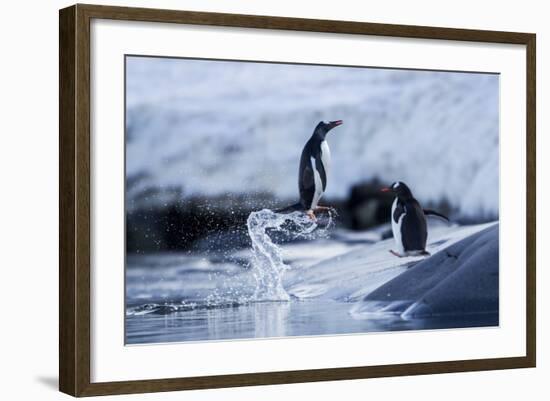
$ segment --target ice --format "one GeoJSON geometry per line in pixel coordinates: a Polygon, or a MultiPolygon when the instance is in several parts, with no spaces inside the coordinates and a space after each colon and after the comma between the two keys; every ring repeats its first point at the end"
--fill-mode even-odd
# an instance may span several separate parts
{"type": "MultiPolygon", "coordinates": [[[[365,245],[338,256],[325,259],[318,263],[305,269],[288,272],[285,276],[285,288],[288,293],[299,298],[320,298],[351,302],[358,301],[394,278],[405,272],[411,266],[424,260],[424,256],[405,257],[401,258],[393,256],[388,250],[396,248],[393,238],[370,245],[365,245]]],[[[429,231],[427,249],[432,255],[449,246],[494,224],[495,223],[467,226],[438,226],[429,231]]],[[[312,252],[323,252],[316,248],[312,248],[312,252]]]]}
{"type": "Polygon", "coordinates": [[[498,313],[499,295],[498,283],[499,267],[499,225],[492,225],[449,246],[444,250],[421,262],[401,275],[379,287],[367,295],[351,309],[351,314],[358,318],[369,319],[373,317],[394,314],[405,320],[445,315],[449,316],[494,313],[498,313]]]}

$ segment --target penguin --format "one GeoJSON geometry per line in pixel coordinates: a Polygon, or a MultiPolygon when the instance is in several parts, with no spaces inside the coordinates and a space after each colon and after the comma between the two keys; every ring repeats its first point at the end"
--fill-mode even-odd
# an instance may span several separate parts
{"type": "Polygon", "coordinates": [[[398,250],[390,250],[391,253],[399,257],[409,256],[430,255],[426,250],[427,234],[427,228],[426,215],[433,215],[449,221],[447,217],[432,210],[422,209],[419,203],[413,196],[411,191],[407,185],[400,181],[393,183],[390,187],[382,188],[381,192],[393,192],[396,196],[392,206],[391,215],[392,231],[398,250]]]}
{"type": "Polygon", "coordinates": [[[300,161],[298,177],[298,182],[300,202],[286,208],[277,210],[276,212],[283,213],[298,210],[304,211],[312,220],[316,221],[315,211],[328,210],[331,208],[319,205],[319,201],[323,195],[327,187],[327,181],[330,169],[331,160],[330,149],[326,137],[329,131],[338,126],[343,124],[343,120],[336,120],[327,122],[323,121],[319,122],[315,128],[312,135],[305,145],[302,151],[300,161]]]}

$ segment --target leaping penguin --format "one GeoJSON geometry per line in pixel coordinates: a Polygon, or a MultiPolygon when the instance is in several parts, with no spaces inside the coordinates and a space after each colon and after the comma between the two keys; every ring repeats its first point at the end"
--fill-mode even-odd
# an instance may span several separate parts
{"type": "Polygon", "coordinates": [[[329,210],[330,208],[318,204],[326,189],[327,185],[327,178],[329,174],[331,160],[330,149],[326,140],[326,136],[328,132],[343,123],[342,119],[328,122],[321,121],[315,128],[311,137],[305,145],[302,152],[300,162],[298,178],[298,182],[300,198],[300,202],[296,204],[286,208],[278,210],[277,212],[286,212],[296,210],[303,210],[312,220],[316,220],[314,212],[321,210],[329,210]]]}
{"type": "Polygon", "coordinates": [[[399,257],[425,255],[431,255],[426,251],[427,233],[427,228],[426,215],[433,215],[449,221],[447,217],[432,210],[422,209],[419,203],[413,196],[411,191],[405,183],[398,181],[380,191],[385,192],[393,192],[396,196],[392,206],[391,219],[393,235],[397,245],[398,251],[389,250],[391,253],[399,257]]]}

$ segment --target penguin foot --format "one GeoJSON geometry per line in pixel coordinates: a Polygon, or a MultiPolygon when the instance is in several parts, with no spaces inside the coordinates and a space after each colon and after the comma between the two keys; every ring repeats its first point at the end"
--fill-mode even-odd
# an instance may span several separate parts
{"type": "Polygon", "coordinates": [[[313,210],[310,210],[306,211],[307,216],[313,221],[316,222],[316,220],[317,220],[313,210]]]}
{"type": "Polygon", "coordinates": [[[431,254],[425,250],[416,250],[414,251],[408,251],[406,252],[406,256],[431,256],[431,254]]]}
{"type": "Polygon", "coordinates": [[[407,251],[403,254],[398,253],[398,252],[393,250],[389,250],[389,252],[395,256],[402,258],[402,257],[417,256],[430,256],[432,255],[428,252],[424,250],[420,251],[407,251]]]}
{"type": "Polygon", "coordinates": [[[333,213],[336,215],[338,215],[338,214],[335,208],[328,206],[322,206],[318,205],[315,210],[316,211],[325,211],[333,213]]]}
{"type": "Polygon", "coordinates": [[[393,250],[389,250],[389,252],[395,256],[399,257],[401,258],[405,256],[406,255],[401,255],[401,254],[393,250]]]}

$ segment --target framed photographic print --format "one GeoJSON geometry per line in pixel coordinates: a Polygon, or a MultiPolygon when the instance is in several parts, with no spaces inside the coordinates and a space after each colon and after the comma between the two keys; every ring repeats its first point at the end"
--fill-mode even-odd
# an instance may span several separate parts
{"type": "Polygon", "coordinates": [[[535,34],[86,5],[76,5],[60,11],[60,391],[76,396],[148,392],[529,367],[535,367],[535,34]]]}

